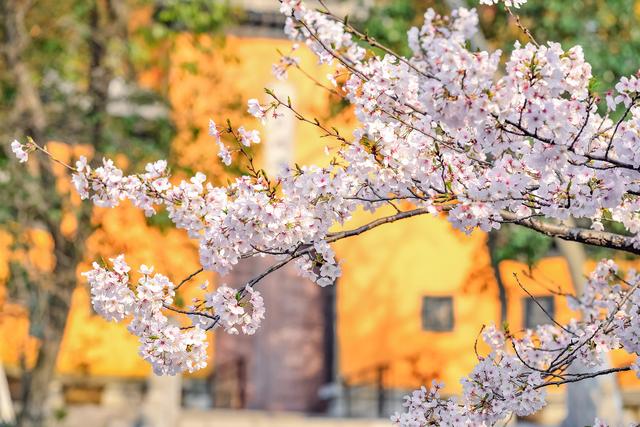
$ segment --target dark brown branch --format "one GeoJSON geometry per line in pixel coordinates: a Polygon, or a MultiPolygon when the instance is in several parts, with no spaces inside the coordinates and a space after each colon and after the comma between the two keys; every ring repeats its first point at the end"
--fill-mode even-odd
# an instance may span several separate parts
{"type": "MultiPolygon", "coordinates": [[[[582,243],[626,251],[640,255],[640,250],[633,248],[632,238],[612,233],[571,227],[543,222],[532,218],[520,219],[515,215],[508,212],[502,212],[502,218],[507,221],[533,229],[549,236],[582,243]]],[[[346,238],[356,236],[380,226],[416,216],[432,213],[426,208],[418,208],[411,210],[380,218],[354,229],[327,234],[326,242],[331,243],[346,238]]],[[[299,247],[285,259],[275,264],[261,274],[250,281],[246,286],[254,286],[267,275],[279,269],[291,261],[310,252],[314,246],[306,244],[299,247]]],[[[444,211],[449,209],[451,205],[445,205],[440,208],[444,211]]]]}
{"type": "Polygon", "coordinates": [[[604,231],[599,231],[550,223],[534,218],[519,219],[515,214],[506,211],[501,213],[502,218],[506,221],[526,227],[551,237],[556,237],[564,240],[577,242],[594,246],[603,247],[625,251],[626,252],[640,255],[640,249],[636,248],[632,237],[604,231]]]}
{"type": "Polygon", "coordinates": [[[356,236],[379,226],[412,217],[425,214],[430,213],[429,209],[425,208],[418,208],[413,210],[403,212],[393,215],[381,218],[380,218],[362,226],[351,230],[328,234],[326,241],[330,243],[339,240],[349,237],[356,236]]]}
{"type": "Polygon", "coordinates": [[[174,290],[177,291],[183,285],[199,274],[205,270],[202,267],[196,271],[192,273],[184,279],[176,286],[174,290]]]}
{"type": "Polygon", "coordinates": [[[571,377],[563,380],[547,382],[534,387],[534,389],[537,389],[553,385],[558,386],[569,383],[578,382],[583,380],[613,373],[623,372],[632,370],[630,366],[622,367],[612,368],[594,372],[588,373],[575,374],[571,377]]]}
{"type": "Polygon", "coordinates": [[[195,315],[205,317],[213,320],[216,321],[218,320],[219,316],[200,311],[191,311],[183,310],[166,304],[162,306],[164,307],[164,308],[177,313],[187,315],[195,315]]]}

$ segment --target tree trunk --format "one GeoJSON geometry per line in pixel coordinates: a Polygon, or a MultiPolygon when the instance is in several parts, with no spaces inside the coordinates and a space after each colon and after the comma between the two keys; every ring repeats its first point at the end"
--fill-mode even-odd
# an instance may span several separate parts
{"type": "Polygon", "coordinates": [[[507,320],[507,298],[506,289],[499,270],[499,262],[495,254],[498,243],[498,235],[499,231],[493,229],[488,235],[487,245],[488,245],[492,269],[495,277],[498,288],[500,305],[500,322],[503,323],[507,320]]]}
{"type": "MultiPolygon", "coordinates": [[[[55,243],[56,266],[52,276],[55,280],[50,284],[41,284],[44,288],[45,309],[41,318],[42,335],[37,355],[35,366],[23,376],[22,402],[23,406],[18,421],[18,427],[42,426],[49,415],[50,409],[47,404],[50,385],[54,377],[57,359],[64,333],[71,304],[71,297],[76,285],[76,267],[82,253],[82,240],[79,244],[67,239],[59,233],[59,227],[55,224],[56,230],[53,234],[55,243]]],[[[85,233],[81,233],[79,237],[83,239],[85,233]]]]}
{"type": "MultiPolygon", "coordinates": [[[[34,328],[41,331],[40,342],[34,366],[22,374],[22,406],[18,419],[18,426],[40,426],[45,423],[51,408],[46,407],[50,385],[54,377],[57,359],[63,337],[71,302],[71,297],[76,284],[76,269],[83,256],[83,244],[91,231],[91,210],[87,202],[75,211],[78,226],[74,236],[66,236],[61,233],[59,213],[64,211],[62,197],[55,192],[55,180],[49,160],[39,160],[37,174],[20,218],[22,227],[27,230],[36,223],[45,225],[54,242],[56,265],[53,273],[45,275],[38,281],[35,294],[29,296],[40,310],[30,320],[34,328]]],[[[11,127],[19,134],[33,137],[39,144],[46,141],[49,120],[37,86],[24,56],[25,50],[31,42],[25,19],[33,2],[25,0],[0,0],[0,15],[4,31],[0,49],[12,74],[17,91],[16,101],[11,116],[11,127]]],[[[108,88],[112,75],[106,60],[109,39],[115,34],[126,34],[126,18],[124,2],[113,0],[93,0],[89,16],[91,32],[88,38],[90,57],[87,73],[89,83],[88,94],[93,103],[89,115],[90,142],[96,150],[96,156],[102,151],[103,122],[106,112],[108,88]]]]}
{"type": "MultiPolygon", "coordinates": [[[[16,426],[22,427],[33,426],[42,426],[48,417],[50,408],[46,407],[49,394],[49,387],[54,377],[57,358],[64,331],[65,322],[59,323],[59,316],[47,316],[44,323],[44,335],[39,347],[35,367],[23,376],[22,402],[23,406],[16,426]]],[[[68,307],[57,306],[56,310],[60,314],[68,311],[68,307]]]]}

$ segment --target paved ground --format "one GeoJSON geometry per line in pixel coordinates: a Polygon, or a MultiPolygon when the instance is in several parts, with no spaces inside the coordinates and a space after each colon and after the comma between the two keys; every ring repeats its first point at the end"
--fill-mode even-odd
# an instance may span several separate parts
{"type": "Polygon", "coordinates": [[[241,414],[231,411],[217,410],[215,411],[184,411],[180,421],[180,427],[296,427],[300,426],[309,427],[389,427],[391,423],[387,420],[347,419],[340,419],[321,417],[311,417],[302,415],[290,414],[272,414],[264,412],[243,411],[241,414]]]}
{"type": "MultiPolygon", "coordinates": [[[[200,410],[186,410],[181,412],[176,423],[165,418],[157,426],[149,423],[145,423],[132,411],[115,411],[93,406],[73,407],[63,421],[55,425],[61,427],[391,427],[391,423],[385,419],[347,419],[307,416],[301,414],[275,413],[256,411],[200,410]]],[[[534,424],[524,423],[509,424],[509,427],[540,427],[534,424]]]]}

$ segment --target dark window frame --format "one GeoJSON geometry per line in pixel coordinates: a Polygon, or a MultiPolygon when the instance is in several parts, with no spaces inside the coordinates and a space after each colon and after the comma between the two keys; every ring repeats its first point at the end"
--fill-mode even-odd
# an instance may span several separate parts
{"type": "Polygon", "coordinates": [[[538,303],[543,307],[551,317],[555,318],[557,309],[554,296],[550,295],[546,295],[542,296],[536,296],[534,297],[526,296],[522,298],[523,308],[522,312],[523,314],[523,324],[526,329],[535,329],[536,327],[541,325],[552,324],[553,322],[549,317],[540,307],[538,303]]]}
{"type": "Polygon", "coordinates": [[[452,332],[455,328],[455,304],[454,297],[450,295],[427,295],[422,297],[421,316],[421,327],[423,331],[430,332],[452,332]]]}

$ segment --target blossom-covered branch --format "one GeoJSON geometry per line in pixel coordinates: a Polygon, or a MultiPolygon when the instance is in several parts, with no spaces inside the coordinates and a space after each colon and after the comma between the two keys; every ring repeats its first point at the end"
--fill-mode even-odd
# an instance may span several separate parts
{"type": "Polygon", "coordinates": [[[588,368],[596,368],[601,365],[608,352],[614,349],[623,348],[630,353],[640,353],[640,341],[638,334],[640,323],[640,294],[636,291],[640,285],[640,277],[636,271],[630,270],[624,279],[614,261],[602,261],[591,276],[581,297],[573,297],[569,300],[573,308],[581,312],[582,320],[573,320],[564,326],[557,323],[539,326],[534,330],[515,333],[508,329],[500,330],[494,326],[485,329],[482,334],[484,340],[492,350],[487,356],[478,356],[478,363],[472,373],[462,381],[463,393],[460,399],[444,399],[439,396],[440,385],[436,383],[429,389],[424,387],[406,398],[407,412],[393,416],[395,423],[404,426],[446,425],[451,426],[492,425],[514,413],[521,416],[533,414],[545,405],[545,388],[629,370],[640,371],[640,366],[637,362],[629,366],[576,373],[568,372],[568,368],[576,361],[588,368]]]}
{"type": "MultiPolygon", "coordinates": [[[[273,91],[267,90],[268,100],[249,99],[247,111],[257,119],[279,118],[286,109],[304,124],[318,128],[326,138],[329,167],[294,165],[276,176],[270,176],[255,164],[248,147],[261,142],[259,132],[210,122],[209,130],[222,161],[228,165],[237,157],[246,167],[246,173],[224,186],[214,187],[201,172],[179,183],[171,178],[164,160],[148,164],[143,173],[126,175],[108,158],[95,167],[82,157],[71,169],[78,194],[98,206],[115,207],[127,199],[150,216],[165,208],[172,222],[198,242],[201,268],[225,275],[242,259],[269,256],[276,258],[272,266],[239,289],[203,287],[203,296],[185,309],[172,306],[175,290],[193,276],[174,286],[167,278],[141,266],[139,283],[131,285],[123,257],[114,258],[112,267],[95,265],[88,273],[95,309],[110,321],[133,317],[130,330],[141,339],[141,352],[160,374],[197,369],[204,365],[205,331],[219,325],[231,333],[254,333],[265,313],[256,285],[267,275],[293,261],[301,275],[324,287],[333,284],[341,273],[330,243],[367,232],[379,226],[423,214],[443,215],[458,229],[468,233],[478,228],[488,231],[510,222],[567,240],[640,254],[640,79],[636,76],[623,77],[603,101],[593,89],[591,69],[579,45],[565,50],[556,42],[538,43],[523,26],[531,41],[523,46],[518,42],[502,67],[502,53],[471,50],[467,42],[478,29],[477,11],[459,8],[446,17],[428,9],[422,27],[409,30],[410,58],[399,55],[325,9],[308,9],[301,0],[281,0],[281,11],[286,17],[285,32],[296,44],[273,68],[277,78],[285,78],[290,67],[301,69],[294,55],[298,45],[306,45],[322,63],[335,67],[325,86],[335,95],[343,96],[352,106],[359,125],[349,137],[317,120],[307,117],[273,91]],[[396,213],[346,231],[344,225],[358,209],[375,212],[392,206],[396,213]],[[183,329],[169,321],[167,310],[188,317],[192,323],[183,329]],[[586,228],[565,226],[567,219],[578,219],[586,228]],[[621,225],[621,232],[604,228],[609,222],[621,225]]],[[[393,418],[403,426],[446,425],[491,425],[513,413],[530,415],[545,404],[544,388],[617,371],[605,370],[572,374],[566,370],[576,360],[594,369],[610,349],[621,348],[640,355],[638,280],[635,271],[622,278],[613,263],[603,260],[596,269],[584,294],[571,298],[578,315],[566,325],[556,323],[518,334],[490,326],[482,334],[492,350],[463,382],[464,392],[460,400],[439,398],[439,385],[419,390],[407,399],[408,412],[393,418]]],[[[15,141],[11,147],[21,162],[34,150],[47,151],[30,140],[25,144],[15,141]]],[[[503,3],[506,8],[518,8],[524,0],[481,0],[485,4],[503,3]]],[[[639,371],[637,363],[624,369],[639,371]]]]}

